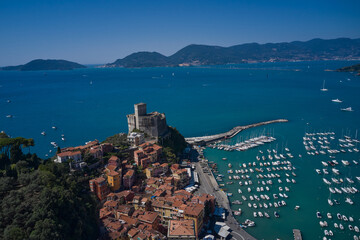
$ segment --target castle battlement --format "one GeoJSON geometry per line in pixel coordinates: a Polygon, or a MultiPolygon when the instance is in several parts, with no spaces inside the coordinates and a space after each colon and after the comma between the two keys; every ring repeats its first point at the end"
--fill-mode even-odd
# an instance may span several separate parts
{"type": "Polygon", "coordinates": [[[166,118],[164,113],[155,112],[147,113],[146,103],[139,103],[134,105],[134,113],[127,115],[129,134],[135,129],[137,129],[143,132],[152,137],[159,138],[157,137],[166,135],[168,131],[168,127],[166,122],[166,118]]]}

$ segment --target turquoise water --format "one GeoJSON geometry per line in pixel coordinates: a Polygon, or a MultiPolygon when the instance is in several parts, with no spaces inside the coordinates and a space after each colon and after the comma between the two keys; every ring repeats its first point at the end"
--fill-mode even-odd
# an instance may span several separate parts
{"type": "MultiPolygon", "coordinates": [[[[348,73],[342,73],[323,71],[353,64],[353,62],[331,62],[308,62],[251,64],[196,68],[88,69],[69,71],[25,72],[0,72],[0,129],[13,136],[21,136],[35,139],[36,146],[31,150],[43,157],[53,149],[49,142],[54,141],[62,147],[78,145],[95,138],[101,140],[116,133],[127,131],[126,114],[133,113],[133,104],[139,102],[147,102],[149,111],[165,112],[169,124],[176,127],[187,137],[223,132],[235,126],[280,118],[290,119],[288,123],[273,124],[266,127],[266,132],[272,132],[278,140],[270,144],[244,152],[228,152],[212,149],[206,149],[206,157],[211,161],[220,161],[223,156],[235,166],[237,162],[256,161],[255,157],[260,149],[274,148],[280,150],[287,146],[295,156],[302,154],[303,158],[296,157],[291,160],[296,169],[296,184],[292,184],[286,207],[279,208],[280,218],[275,220],[272,213],[270,219],[256,219],[257,226],[248,231],[256,237],[267,239],[292,239],[292,228],[298,228],[302,231],[304,239],[321,239],[324,234],[314,213],[319,209],[324,217],[329,210],[347,215],[354,214],[356,219],[353,225],[360,226],[359,216],[357,212],[360,203],[359,194],[352,196],[355,203],[352,207],[342,202],[339,206],[328,207],[327,200],[329,193],[321,177],[316,174],[314,168],[321,168],[321,159],[328,160],[328,156],[308,156],[301,141],[305,132],[335,131],[337,139],[345,133],[353,137],[360,124],[360,78],[348,73]],[[339,109],[348,106],[354,108],[355,112],[343,112],[339,109]],[[329,92],[320,92],[324,80],[329,92]],[[335,98],[340,98],[344,103],[334,103],[330,101],[335,98]],[[61,134],[65,135],[67,141],[61,142],[61,134]],[[293,210],[294,205],[302,206],[298,211],[293,210]],[[46,132],[46,136],[41,135],[42,130],[46,132]],[[14,118],[6,118],[10,113],[14,118]],[[50,129],[56,125],[57,130],[50,129]]],[[[360,176],[359,167],[352,165],[348,167],[338,166],[342,173],[352,177],[360,176]]],[[[335,231],[334,239],[348,239],[353,238],[348,229],[341,233],[335,231]]],[[[337,160],[346,159],[359,160],[359,154],[348,153],[337,156],[337,160]]],[[[256,128],[240,133],[244,138],[262,132],[263,128],[256,128]]],[[[252,218],[252,212],[245,206],[240,206],[245,213],[238,219],[252,218]]],[[[235,193],[231,200],[241,196],[237,195],[238,184],[234,183],[227,188],[235,193]]],[[[225,173],[228,168],[227,163],[219,166],[219,170],[225,173]]],[[[326,219],[332,227],[334,222],[326,219]]]]}

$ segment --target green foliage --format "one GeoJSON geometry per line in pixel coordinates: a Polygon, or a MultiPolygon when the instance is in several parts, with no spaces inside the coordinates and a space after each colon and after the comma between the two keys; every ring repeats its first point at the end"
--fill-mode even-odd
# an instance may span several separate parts
{"type": "MultiPolygon", "coordinates": [[[[89,192],[88,180],[91,178],[86,176],[81,172],[70,173],[68,164],[58,164],[51,161],[43,162],[34,154],[23,154],[15,141],[14,148],[10,150],[12,159],[15,163],[5,165],[5,176],[0,176],[0,239],[96,239],[98,235],[96,210],[97,201],[89,192]],[[17,158],[21,155],[21,159],[17,158]]],[[[4,154],[0,156],[4,158],[4,154]]]]}
{"type": "Polygon", "coordinates": [[[176,128],[170,127],[169,128],[170,135],[168,138],[162,139],[160,137],[159,141],[160,145],[166,148],[167,147],[168,147],[177,155],[181,154],[185,149],[187,146],[185,139],[176,128]]]}
{"type": "Polygon", "coordinates": [[[179,161],[179,159],[170,147],[165,147],[163,150],[163,154],[164,154],[167,161],[168,162],[172,164],[180,162],[179,161]]]}
{"type": "Polygon", "coordinates": [[[117,134],[113,135],[115,136],[111,136],[105,139],[102,143],[110,143],[115,147],[117,147],[121,149],[122,150],[129,148],[129,145],[127,141],[127,135],[124,133],[121,133],[117,134]]]}

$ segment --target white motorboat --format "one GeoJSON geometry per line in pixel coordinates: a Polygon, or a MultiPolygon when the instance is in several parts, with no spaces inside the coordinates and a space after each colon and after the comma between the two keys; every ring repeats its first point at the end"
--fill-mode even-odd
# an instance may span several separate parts
{"type": "Polygon", "coordinates": [[[341,108],[341,111],[345,111],[350,112],[355,111],[351,108],[353,107],[349,107],[345,108],[341,108]]]}
{"type": "Polygon", "coordinates": [[[342,103],[342,100],[341,100],[337,98],[335,99],[333,99],[330,101],[338,103],[342,103]]]}

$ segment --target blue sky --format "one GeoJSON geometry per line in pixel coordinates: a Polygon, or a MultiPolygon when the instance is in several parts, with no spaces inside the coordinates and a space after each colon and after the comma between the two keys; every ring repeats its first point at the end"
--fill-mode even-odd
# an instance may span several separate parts
{"type": "Polygon", "coordinates": [[[54,59],[64,59],[78,62],[84,64],[109,63],[137,51],[157,51],[167,56],[190,44],[201,44],[227,46],[251,42],[265,43],[270,42],[285,42],[299,40],[304,41],[316,38],[328,39],[341,37],[360,38],[360,15],[358,11],[360,7],[360,0],[327,1],[317,0],[310,1],[304,0],[300,1],[296,0],[280,1],[273,0],[251,1],[210,0],[204,1],[160,1],[82,0],[42,0],[0,0],[0,20],[1,24],[0,47],[0,66],[22,64],[37,58],[54,59]]]}

